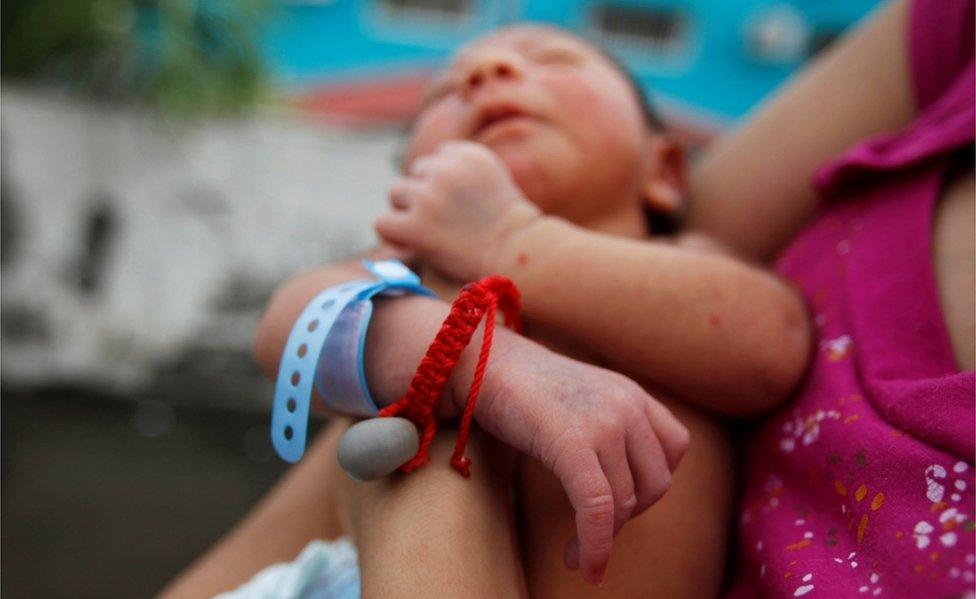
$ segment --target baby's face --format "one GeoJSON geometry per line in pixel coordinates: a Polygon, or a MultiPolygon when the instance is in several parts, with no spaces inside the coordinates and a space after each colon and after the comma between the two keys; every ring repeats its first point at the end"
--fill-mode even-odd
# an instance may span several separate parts
{"type": "Polygon", "coordinates": [[[521,26],[495,32],[465,47],[433,82],[422,111],[414,125],[406,157],[407,163],[434,150],[445,140],[466,139],[484,144],[501,158],[524,193],[545,211],[571,217],[585,217],[609,208],[607,198],[633,196],[645,169],[649,135],[633,90],[620,71],[592,46],[570,35],[549,28],[521,26]]]}

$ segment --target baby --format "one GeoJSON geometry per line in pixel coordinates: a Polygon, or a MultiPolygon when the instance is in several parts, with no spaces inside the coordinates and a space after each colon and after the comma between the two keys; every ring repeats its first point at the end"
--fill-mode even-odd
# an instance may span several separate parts
{"type": "MultiPolygon", "coordinates": [[[[585,41],[558,30],[522,25],[490,34],[462,50],[435,82],[412,129],[403,178],[390,189],[391,211],[376,220],[376,230],[387,243],[420,263],[423,281],[448,300],[462,284],[492,273],[510,277],[521,291],[527,339],[499,330],[475,417],[481,428],[526,456],[513,482],[517,491],[523,566],[529,587],[557,595],[579,583],[562,569],[562,540],[569,539],[564,560],[590,583],[604,582],[621,593],[716,594],[722,579],[731,487],[731,456],[720,428],[707,411],[736,415],[756,414],[777,405],[799,381],[808,359],[809,332],[803,303],[790,287],[763,270],[735,260],[698,238],[653,238],[648,214],[677,217],[683,205],[684,157],[650,113],[639,90],[616,63],[585,41]],[[621,565],[605,573],[615,541],[621,565]],[[645,575],[649,564],[658,576],[645,575]]],[[[366,365],[372,392],[381,404],[398,399],[446,311],[446,304],[424,297],[379,301],[367,340],[366,365]]],[[[275,295],[258,331],[255,354],[266,373],[273,374],[290,328],[304,304],[322,288],[363,276],[359,266],[348,264],[322,268],[293,279],[275,295]]],[[[456,415],[470,379],[476,351],[467,350],[439,409],[443,416],[456,415]]]]}

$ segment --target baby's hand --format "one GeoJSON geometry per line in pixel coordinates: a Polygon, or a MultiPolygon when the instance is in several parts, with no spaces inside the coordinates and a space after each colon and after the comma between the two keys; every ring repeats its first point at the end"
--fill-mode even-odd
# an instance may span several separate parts
{"type": "Polygon", "coordinates": [[[637,384],[622,375],[561,356],[523,338],[505,340],[505,350],[492,357],[475,415],[482,428],[512,447],[539,460],[559,478],[576,513],[577,537],[566,545],[565,560],[568,567],[579,567],[586,582],[599,583],[603,578],[615,536],[625,522],[653,504],[669,489],[672,473],[689,445],[688,430],[662,405],[651,397],[637,384]]]}
{"type": "Polygon", "coordinates": [[[515,184],[501,160],[483,145],[465,141],[445,142],[436,153],[417,159],[411,167],[409,175],[394,185],[389,193],[393,210],[375,221],[376,232],[385,240],[415,253],[418,258],[457,280],[470,281],[488,275],[501,243],[511,234],[527,226],[541,214],[538,208],[529,202],[515,184]]]}

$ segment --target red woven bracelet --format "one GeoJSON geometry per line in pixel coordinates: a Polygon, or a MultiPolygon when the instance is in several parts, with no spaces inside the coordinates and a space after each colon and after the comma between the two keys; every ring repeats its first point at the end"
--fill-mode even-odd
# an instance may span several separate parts
{"type": "Polygon", "coordinates": [[[465,477],[469,476],[470,460],[463,455],[478,395],[483,379],[492,342],[496,308],[502,310],[506,324],[517,332],[521,331],[519,291],[509,279],[499,276],[491,276],[466,285],[451,306],[451,310],[418,366],[409,388],[403,397],[379,412],[380,417],[399,416],[409,419],[422,431],[418,453],[399,469],[407,474],[429,462],[429,448],[438,427],[434,411],[437,402],[463,351],[468,345],[483,316],[486,320],[481,349],[461,420],[455,448],[451,461],[452,467],[465,477]]]}

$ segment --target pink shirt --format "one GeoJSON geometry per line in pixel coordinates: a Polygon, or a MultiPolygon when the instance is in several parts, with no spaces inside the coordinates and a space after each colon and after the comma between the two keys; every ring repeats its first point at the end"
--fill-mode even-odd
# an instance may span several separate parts
{"type": "Polygon", "coordinates": [[[948,171],[961,160],[971,162],[976,118],[974,114],[973,3],[961,0],[917,0],[912,7],[909,30],[911,70],[918,110],[916,121],[902,131],[865,141],[822,169],[814,181],[825,201],[821,216],[782,254],[776,269],[802,289],[815,320],[815,356],[796,400],[760,428],[747,451],[738,532],[738,564],[733,596],[822,597],[955,597],[973,588],[976,577],[976,517],[974,461],[976,375],[958,371],[940,307],[932,259],[933,213],[948,171]]]}

